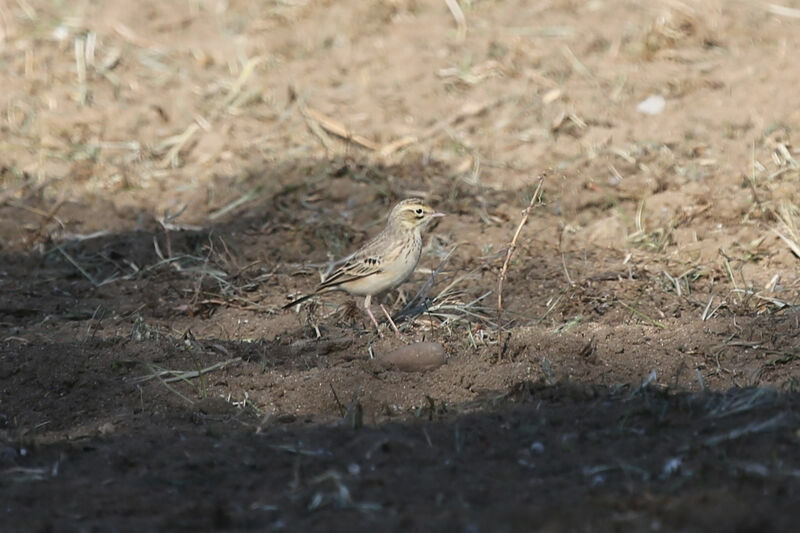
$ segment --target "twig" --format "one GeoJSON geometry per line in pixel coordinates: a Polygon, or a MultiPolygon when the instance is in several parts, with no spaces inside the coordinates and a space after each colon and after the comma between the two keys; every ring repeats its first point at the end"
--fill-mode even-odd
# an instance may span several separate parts
{"type": "Polygon", "coordinates": [[[100,230],[95,232],[87,234],[61,233],[60,238],[65,241],[71,241],[80,242],[97,238],[112,234],[109,230],[100,230]]]}
{"type": "Polygon", "coordinates": [[[331,382],[329,385],[335,401],[339,409],[341,418],[342,417],[344,417],[346,413],[346,409],[343,405],[339,399],[337,394],[331,382]]]}
{"type": "Polygon", "coordinates": [[[64,203],[63,198],[56,202],[49,212],[46,212],[37,208],[29,206],[13,200],[8,199],[4,201],[0,201],[0,205],[4,203],[9,206],[25,210],[44,218],[40,225],[43,226],[51,220],[55,220],[62,229],[65,228],[65,224],[55,214],[64,203]]]}
{"type": "Polygon", "coordinates": [[[82,266],[59,245],[55,247],[88,281],[96,288],[102,285],[96,281],[82,266]]]}
{"type": "Polygon", "coordinates": [[[253,189],[244,194],[235,200],[229,203],[213,213],[209,214],[208,218],[211,220],[216,220],[229,212],[253,200],[257,195],[257,191],[253,189]]]}
{"type": "Polygon", "coordinates": [[[504,263],[499,276],[498,285],[497,316],[498,314],[497,324],[498,330],[502,329],[502,318],[503,308],[502,304],[503,288],[504,281],[506,276],[509,263],[516,246],[516,244],[522,229],[525,224],[534,205],[540,197],[544,179],[547,173],[543,173],[539,178],[536,188],[528,206],[522,213],[522,218],[518,226],[508,249],[504,263]]]}
{"type": "Polygon", "coordinates": [[[629,310],[633,313],[652,325],[658,327],[662,329],[667,329],[667,327],[662,323],[654,319],[643,312],[639,310],[633,306],[626,303],[620,300],[619,303],[624,307],[629,310]]]}
{"type": "Polygon", "coordinates": [[[781,238],[784,242],[797,257],[800,258],[800,246],[796,243],[787,237],[775,228],[772,228],[772,230],[777,236],[781,238]]]}
{"type": "Polygon", "coordinates": [[[156,370],[152,365],[145,363],[152,372],[152,374],[138,377],[132,380],[133,383],[141,383],[156,378],[164,382],[165,384],[180,381],[185,381],[200,377],[213,371],[223,369],[235,363],[239,363],[243,361],[242,357],[237,357],[216,363],[208,367],[192,371],[180,371],[164,369],[160,370],[156,370]]]}
{"type": "Polygon", "coordinates": [[[335,151],[333,143],[331,139],[322,127],[319,122],[313,119],[309,115],[304,115],[306,123],[313,134],[318,138],[325,149],[327,153],[332,153],[335,151]]]}
{"type": "Polygon", "coordinates": [[[304,105],[301,110],[305,117],[314,121],[324,130],[345,140],[356,144],[373,151],[379,150],[380,146],[368,139],[357,134],[353,134],[347,127],[331,118],[317,111],[304,105]]]}

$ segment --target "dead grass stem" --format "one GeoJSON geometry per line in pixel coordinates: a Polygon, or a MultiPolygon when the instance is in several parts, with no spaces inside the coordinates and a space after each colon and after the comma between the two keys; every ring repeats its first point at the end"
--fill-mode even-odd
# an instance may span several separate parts
{"type": "Polygon", "coordinates": [[[793,204],[788,202],[783,202],[776,211],[775,215],[778,220],[779,224],[778,228],[773,228],[773,232],[785,243],[796,257],[800,260],[800,208],[793,204]]]}
{"type": "Polygon", "coordinates": [[[458,34],[457,32],[458,41],[462,41],[465,39],[467,32],[467,25],[466,18],[458,0],[444,0],[456,23],[458,34]]]}
{"type": "Polygon", "coordinates": [[[506,256],[498,278],[497,301],[497,328],[502,330],[503,300],[503,286],[511,258],[517,245],[517,241],[523,227],[526,223],[532,209],[541,196],[542,188],[546,173],[539,176],[538,182],[535,190],[527,207],[523,210],[521,219],[518,225],[507,250],[506,256]]]}
{"type": "Polygon", "coordinates": [[[139,361],[130,361],[141,364],[150,370],[150,374],[137,377],[132,379],[130,383],[140,384],[153,379],[158,380],[166,389],[175,394],[188,403],[193,405],[194,401],[173,387],[170,383],[181,382],[188,383],[193,379],[200,378],[202,394],[205,395],[205,383],[203,380],[204,376],[212,372],[226,368],[232,365],[241,363],[244,360],[240,357],[237,357],[216,363],[207,367],[189,371],[175,370],[166,369],[152,363],[139,361]]]}
{"type": "MultiPolygon", "coordinates": [[[[380,150],[380,146],[363,136],[354,133],[341,123],[327,116],[316,110],[304,105],[300,108],[303,114],[309,122],[318,124],[323,130],[339,137],[348,142],[352,142],[362,147],[372,151],[380,150]]],[[[331,149],[329,144],[323,140],[323,143],[330,152],[331,149]]],[[[322,140],[324,138],[317,133],[322,140]]]]}

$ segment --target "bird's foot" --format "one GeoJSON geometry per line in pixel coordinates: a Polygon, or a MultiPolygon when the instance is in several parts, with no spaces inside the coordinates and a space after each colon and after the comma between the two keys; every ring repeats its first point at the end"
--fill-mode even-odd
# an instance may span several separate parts
{"type": "Polygon", "coordinates": [[[376,329],[377,333],[380,338],[383,338],[383,335],[381,331],[378,323],[371,310],[368,305],[365,308],[370,318],[376,329]]]}

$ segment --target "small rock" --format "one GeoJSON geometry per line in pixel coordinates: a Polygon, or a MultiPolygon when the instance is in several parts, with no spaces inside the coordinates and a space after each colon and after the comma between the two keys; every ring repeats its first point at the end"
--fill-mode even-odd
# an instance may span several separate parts
{"type": "Polygon", "coordinates": [[[380,365],[399,370],[408,372],[433,370],[443,365],[446,361],[446,354],[442,345],[435,342],[420,342],[403,346],[385,354],[376,355],[375,359],[380,365]]]}
{"type": "Polygon", "coordinates": [[[657,115],[663,112],[665,108],[666,102],[663,96],[659,95],[652,95],[647,98],[638,104],[636,108],[638,112],[650,115],[657,115]]]}

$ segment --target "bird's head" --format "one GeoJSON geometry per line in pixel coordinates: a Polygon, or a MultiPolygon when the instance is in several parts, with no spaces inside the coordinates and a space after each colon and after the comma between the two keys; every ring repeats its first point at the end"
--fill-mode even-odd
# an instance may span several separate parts
{"type": "Polygon", "coordinates": [[[389,224],[403,230],[422,229],[435,218],[446,216],[436,211],[425,203],[422,199],[416,198],[411,198],[399,202],[392,210],[389,216],[389,224]]]}

